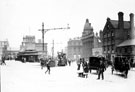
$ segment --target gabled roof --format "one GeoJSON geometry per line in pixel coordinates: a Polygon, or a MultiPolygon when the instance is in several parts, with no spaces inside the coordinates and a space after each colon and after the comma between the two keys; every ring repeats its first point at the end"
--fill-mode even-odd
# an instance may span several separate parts
{"type": "MultiPolygon", "coordinates": [[[[114,28],[118,28],[118,20],[110,20],[110,22],[114,28]]],[[[130,27],[130,22],[128,21],[124,21],[124,29],[129,29],[130,27]]]]}
{"type": "Polygon", "coordinates": [[[128,46],[135,46],[135,39],[130,39],[128,40],[127,40],[118,45],[117,47],[128,46]]]}

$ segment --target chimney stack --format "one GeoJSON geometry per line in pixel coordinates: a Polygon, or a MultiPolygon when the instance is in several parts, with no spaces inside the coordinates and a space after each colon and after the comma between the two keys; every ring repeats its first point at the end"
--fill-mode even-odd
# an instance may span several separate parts
{"type": "Polygon", "coordinates": [[[124,28],[123,15],[124,15],[123,12],[119,12],[118,15],[118,25],[119,29],[123,29],[124,28]]]}
{"type": "Polygon", "coordinates": [[[131,39],[135,38],[135,33],[134,30],[135,32],[134,27],[134,14],[132,13],[130,13],[130,23],[131,35],[131,39]]]}

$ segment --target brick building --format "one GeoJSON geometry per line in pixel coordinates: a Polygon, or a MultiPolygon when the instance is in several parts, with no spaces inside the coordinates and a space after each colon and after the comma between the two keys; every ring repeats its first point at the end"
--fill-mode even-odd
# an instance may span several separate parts
{"type": "Polygon", "coordinates": [[[67,52],[67,58],[72,60],[76,60],[82,57],[82,42],[80,37],[76,37],[78,38],[71,39],[68,41],[67,52]]]}
{"type": "Polygon", "coordinates": [[[129,46],[130,44],[128,43],[124,44],[123,46],[123,42],[125,43],[125,41],[131,40],[133,37],[134,36],[130,34],[132,34],[131,31],[133,31],[134,27],[133,23],[134,19],[133,21],[133,15],[131,12],[130,17],[130,21],[124,21],[124,16],[123,18],[124,13],[123,12],[119,12],[118,15],[118,20],[112,20],[109,18],[107,18],[106,24],[105,24],[102,35],[102,39],[103,43],[102,42],[103,49],[103,53],[110,61],[112,58],[112,56],[118,55],[122,55],[132,53],[131,46],[129,46]],[[125,49],[123,49],[120,48],[124,46],[128,47],[127,46],[129,47],[125,49]],[[130,51],[129,53],[123,52],[124,51],[130,51]],[[121,51],[122,50],[122,53],[121,51]]]}

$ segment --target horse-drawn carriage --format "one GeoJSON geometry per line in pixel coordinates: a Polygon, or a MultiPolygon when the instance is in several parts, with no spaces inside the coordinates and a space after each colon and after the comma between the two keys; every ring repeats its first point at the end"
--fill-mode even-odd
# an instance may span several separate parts
{"type": "Polygon", "coordinates": [[[98,74],[98,70],[100,65],[100,60],[102,59],[106,67],[106,61],[104,57],[89,57],[88,68],[89,66],[90,74],[92,70],[96,70],[98,74]]]}
{"type": "Polygon", "coordinates": [[[112,65],[112,75],[114,71],[114,70],[123,74],[125,75],[123,76],[127,77],[128,73],[129,68],[130,70],[130,63],[128,58],[126,57],[116,57],[115,56],[114,61],[112,65]]]}
{"type": "Polygon", "coordinates": [[[67,65],[67,61],[66,54],[62,52],[58,52],[58,66],[66,66],[67,65]]]}

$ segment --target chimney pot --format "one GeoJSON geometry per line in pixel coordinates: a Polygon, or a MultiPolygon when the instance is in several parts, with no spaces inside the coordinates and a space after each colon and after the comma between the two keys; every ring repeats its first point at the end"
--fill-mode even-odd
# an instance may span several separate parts
{"type": "Polygon", "coordinates": [[[124,13],[123,12],[119,12],[118,15],[118,27],[121,29],[125,28],[124,27],[123,17],[124,13]]]}
{"type": "Polygon", "coordinates": [[[129,17],[130,15],[130,22],[131,34],[131,38],[135,38],[135,34],[134,30],[135,32],[134,27],[134,14],[132,13],[130,13],[129,17]]]}

